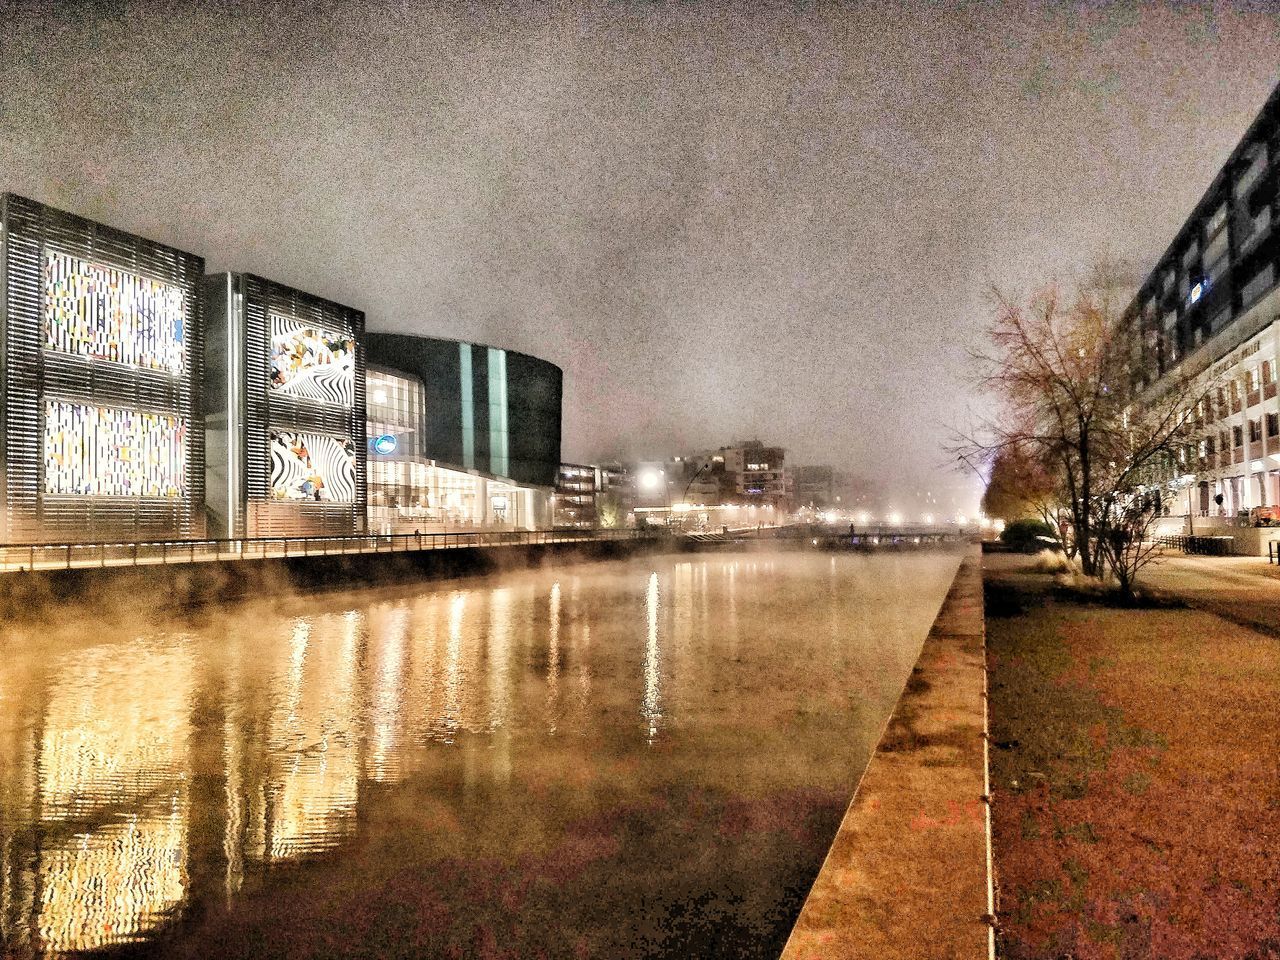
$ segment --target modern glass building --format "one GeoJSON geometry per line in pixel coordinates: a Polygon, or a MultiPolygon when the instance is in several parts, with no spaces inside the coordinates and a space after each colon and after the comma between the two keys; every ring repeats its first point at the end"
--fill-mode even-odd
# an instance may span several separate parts
{"type": "Polygon", "coordinates": [[[1195,445],[1182,453],[1176,472],[1192,482],[1191,511],[1204,516],[1233,516],[1252,507],[1280,504],[1280,401],[1276,398],[1280,363],[1280,293],[1276,276],[1280,265],[1280,233],[1275,228],[1280,147],[1280,91],[1277,87],[1143,284],[1129,309],[1132,389],[1139,399],[1158,393],[1172,373],[1202,379],[1212,392],[1211,401],[1193,412],[1201,434],[1195,445]]]}
{"type": "Polygon", "coordinates": [[[200,406],[203,324],[199,286],[204,266],[203,258],[7,193],[0,206],[0,543],[157,539],[204,536],[204,437],[200,406]]]}
{"type": "Polygon", "coordinates": [[[445,466],[425,455],[425,440],[438,413],[428,406],[426,385],[417,376],[373,365],[368,369],[368,416],[369,526],[372,533],[437,533],[482,528],[535,529],[548,523],[551,490],[472,469],[445,466]]]}
{"type": "Polygon", "coordinates": [[[205,408],[208,443],[207,499],[212,531],[224,538],[360,534],[366,530],[367,480],[364,313],[254,275],[225,273],[206,277],[204,289],[208,324],[205,408]]]}
{"type": "Polygon", "coordinates": [[[422,455],[443,465],[507,479],[521,485],[555,487],[560,461],[562,371],[554,364],[528,355],[489,346],[419,336],[370,332],[366,338],[370,363],[416,377],[423,385],[426,411],[422,437],[422,455]]]}

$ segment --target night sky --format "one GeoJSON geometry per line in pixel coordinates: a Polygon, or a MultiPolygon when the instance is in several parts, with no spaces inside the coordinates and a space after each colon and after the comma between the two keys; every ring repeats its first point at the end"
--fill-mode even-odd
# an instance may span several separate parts
{"type": "Polygon", "coordinates": [[[476,340],[540,355],[565,368],[565,459],[665,456],[753,436],[788,447],[794,463],[830,463],[881,483],[901,508],[920,490],[956,487],[944,442],[974,396],[964,351],[982,329],[987,284],[1020,290],[1111,253],[1149,270],[1259,109],[1279,76],[1280,15],[1275,4],[846,4],[816,12],[800,6],[614,3],[567,11],[531,5],[358,4],[29,4],[0,0],[0,187],[205,255],[210,269],[249,270],[366,310],[371,328],[476,340]]]}

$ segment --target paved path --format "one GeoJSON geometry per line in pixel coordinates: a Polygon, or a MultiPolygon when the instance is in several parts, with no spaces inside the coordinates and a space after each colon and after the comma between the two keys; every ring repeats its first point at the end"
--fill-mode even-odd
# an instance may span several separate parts
{"type": "Polygon", "coordinates": [[[1214,613],[1236,623],[1280,637],[1280,567],[1268,564],[1265,558],[1245,557],[1208,557],[1167,554],[1141,572],[1138,581],[1139,585],[1160,594],[1178,598],[1196,608],[1214,613]]]}
{"type": "Polygon", "coordinates": [[[989,956],[994,942],[985,916],[990,912],[984,736],[985,704],[983,596],[981,563],[976,549],[964,560],[888,726],[868,766],[783,953],[782,960],[828,960],[922,958],[978,960],[989,956]]]}

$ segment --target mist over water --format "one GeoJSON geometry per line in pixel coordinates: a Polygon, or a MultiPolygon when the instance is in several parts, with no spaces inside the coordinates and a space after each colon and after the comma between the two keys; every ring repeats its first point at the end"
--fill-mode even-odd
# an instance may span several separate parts
{"type": "Polygon", "coordinates": [[[111,956],[776,957],[813,879],[856,783],[958,566],[958,553],[840,554],[779,552],[649,558],[516,572],[488,578],[243,605],[216,619],[135,627],[90,623],[7,631],[0,640],[0,936],[6,957],[56,956],[88,950],[111,956]]]}

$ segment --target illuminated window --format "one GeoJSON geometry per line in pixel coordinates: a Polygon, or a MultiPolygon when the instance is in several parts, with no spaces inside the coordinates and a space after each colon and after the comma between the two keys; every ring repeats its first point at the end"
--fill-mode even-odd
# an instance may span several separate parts
{"type": "Polygon", "coordinates": [[[271,486],[273,498],[284,500],[328,502],[353,502],[355,498],[355,450],[351,441],[323,435],[272,431],[270,436],[271,486]]]}
{"type": "Polygon", "coordinates": [[[182,289],[109,267],[95,265],[67,255],[47,250],[44,255],[44,346],[49,350],[177,374],[184,368],[185,293],[182,289]]]}
{"type": "Polygon", "coordinates": [[[355,341],[343,335],[301,324],[296,320],[272,314],[271,318],[270,383],[272,391],[302,399],[350,408],[354,402],[355,341]]]}
{"type": "Polygon", "coordinates": [[[44,491],[48,494],[172,498],[186,496],[185,464],[187,421],[178,417],[50,400],[45,405],[44,438],[44,491]]]}

